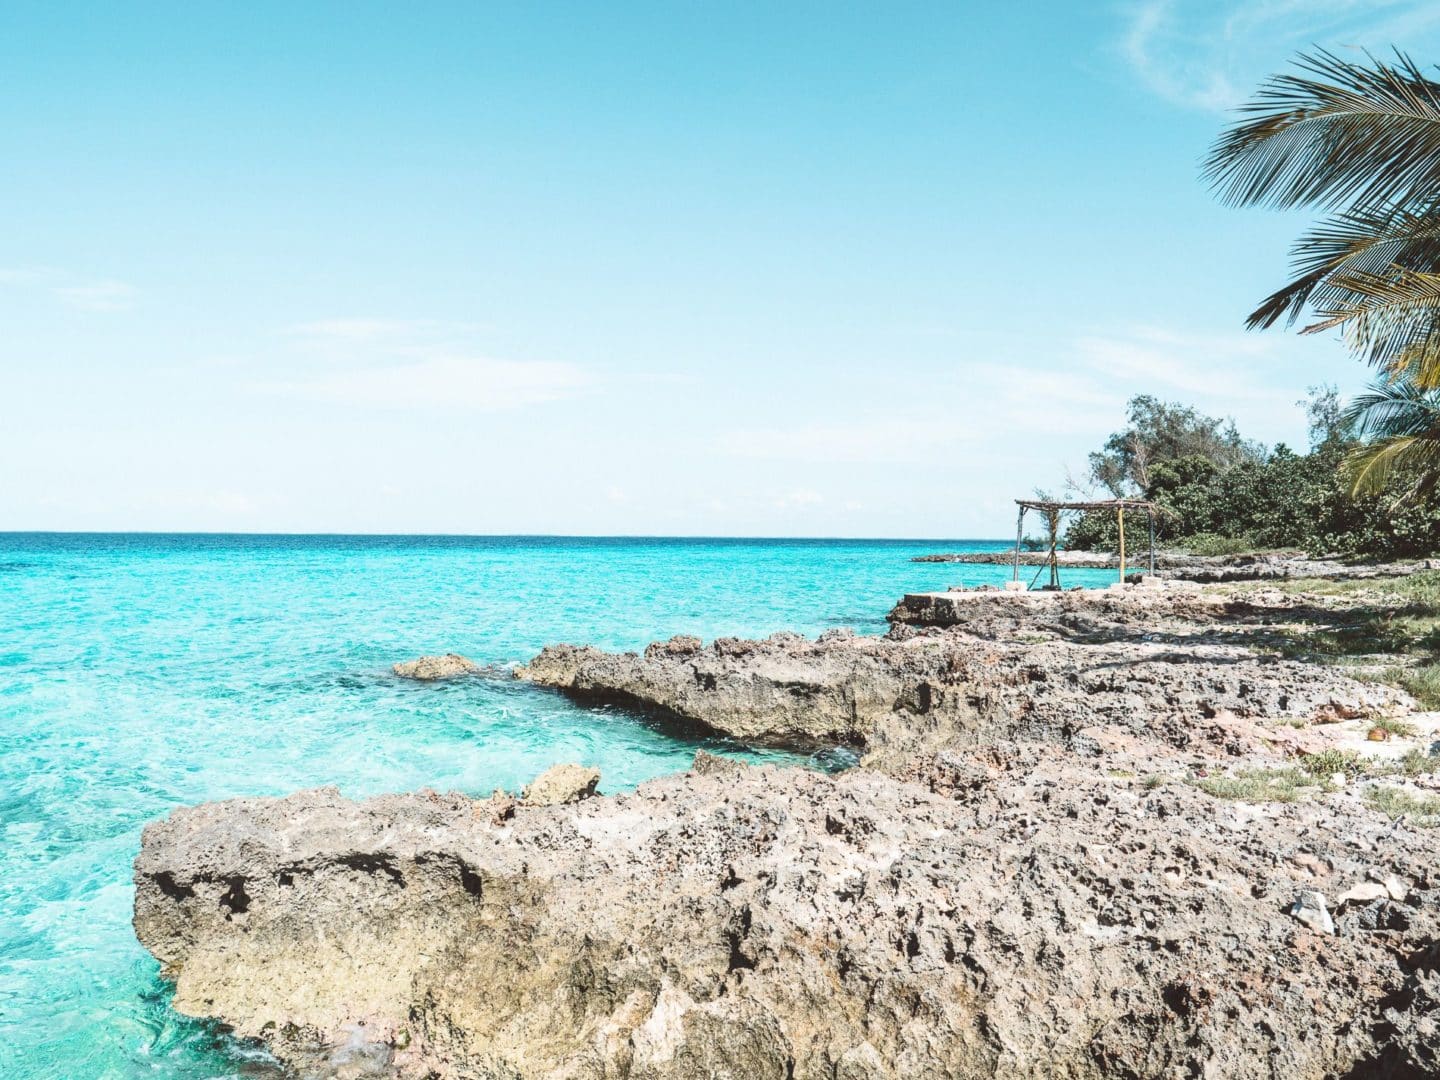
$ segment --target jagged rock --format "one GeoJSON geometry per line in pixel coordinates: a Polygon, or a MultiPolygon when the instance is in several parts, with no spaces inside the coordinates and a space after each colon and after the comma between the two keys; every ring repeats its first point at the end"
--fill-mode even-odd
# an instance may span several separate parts
{"type": "Polygon", "coordinates": [[[409,661],[397,663],[392,666],[393,673],[398,677],[424,681],[433,681],[480,674],[482,670],[479,665],[459,654],[450,653],[442,656],[425,656],[409,661]]]}
{"type": "Polygon", "coordinates": [[[1388,899],[1390,895],[1389,889],[1381,882],[1368,881],[1357,883],[1348,888],[1337,897],[1337,906],[1343,906],[1349,904],[1365,904],[1380,898],[1388,899]]]}
{"type": "Polygon", "coordinates": [[[504,790],[496,789],[488,799],[476,803],[476,813],[486,815],[492,823],[499,824],[512,819],[519,804],[519,800],[504,790]]]}
{"type": "Polygon", "coordinates": [[[662,710],[750,742],[861,747],[866,766],[838,774],[756,767],[700,751],[689,774],[644,784],[635,794],[590,798],[600,775],[572,764],[537,777],[522,805],[501,791],[484,801],[426,791],[350,803],[332,789],[187,808],[146,829],[136,867],[135,931],[176,984],[175,1007],[261,1040],[299,1075],[498,1080],[900,1080],[979,1076],[1295,1078],[1435,1075],[1440,1012],[1440,880],[1427,834],[1367,807],[1359,795],[1320,787],[1297,803],[1225,802],[1188,783],[1225,759],[1213,776],[1321,748],[1326,729],[1277,727],[1273,718],[1322,719],[1409,708],[1408,697],[1325,669],[1257,654],[1229,636],[1239,623],[1272,624],[1300,601],[1272,590],[1243,598],[1172,585],[1093,596],[983,597],[949,630],[897,624],[886,637],[774,635],[767,640],[675,638],[633,655],[556,645],[522,674],[569,694],[662,710]],[[1334,891],[1370,879],[1338,905],[1340,933],[1316,885],[1334,891]]]}
{"type": "MultiPolygon", "coordinates": [[[[970,743],[1046,738],[1069,746],[1079,730],[1099,724],[1114,724],[1176,747],[1208,745],[1229,754],[1260,743],[1251,718],[1322,717],[1363,710],[1405,710],[1408,699],[1400,690],[1356,682],[1330,669],[1260,655],[1232,644],[1145,639],[1028,642],[978,635],[973,629],[916,630],[900,627],[888,637],[837,637],[811,643],[797,636],[759,641],[721,638],[702,651],[611,654],[589,647],[550,645],[517,675],[581,699],[662,711],[743,741],[811,748],[840,744],[864,748],[869,766],[897,769],[914,753],[931,753],[952,742],[970,743]]],[[[998,593],[983,603],[1010,606],[998,593]]]]}
{"type": "Polygon", "coordinates": [[[1309,877],[1287,855],[1315,844],[1351,880],[1368,868],[1435,879],[1421,834],[1351,802],[1237,808],[1181,783],[1155,789],[1115,780],[1053,745],[952,751],[935,769],[936,791],[859,768],[834,777],[802,769],[752,768],[716,776],[689,774],[643,784],[637,793],[529,810],[500,826],[464,797],[424,793],[352,802],[329,790],[184,808],[146,829],[136,867],[136,932],[176,984],[175,1007],[261,1040],[301,1076],[333,1072],[340,1053],[386,1060],[395,1077],[690,1079],[940,1078],[978,1076],[1135,1077],[1200,1075],[1297,1080],[1348,1075],[1362,1062],[1383,1061],[1397,1074],[1432,1055],[1437,1007],[1420,953],[1440,932],[1440,910],[1411,907],[1408,929],[1331,936],[1297,935],[1277,900],[1309,877]]]}
{"type": "Polygon", "coordinates": [[[676,635],[666,641],[653,643],[646,648],[646,657],[654,659],[666,656],[677,657],[692,656],[700,652],[704,645],[700,638],[689,635],[676,635]]]}
{"type": "Polygon", "coordinates": [[[745,762],[732,758],[713,754],[704,750],[700,750],[695,753],[692,765],[692,771],[702,775],[734,775],[742,772],[749,767],[745,762]]]}
{"type": "Polygon", "coordinates": [[[1303,924],[1320,933],[1334,934],[1335,926],[1327,907],[1325,896],[1318,891],[1306,889],[1300,891],[1290,909],[1290,915],[1303,924]]]}
{"type": "Polygon", "coordinates": [[[594,796],[601,776],[599,769],[568,763],[554,766],[539,775],[523,792],[522,800],[525,806],[545,806],[572,803],[594,796]]]}

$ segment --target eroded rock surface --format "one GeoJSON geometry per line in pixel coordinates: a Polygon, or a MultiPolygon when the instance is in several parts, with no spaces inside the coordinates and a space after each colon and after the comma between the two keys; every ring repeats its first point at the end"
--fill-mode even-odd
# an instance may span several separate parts
{"type": "Polygon", "coordinates": [[[399,677],[423,681],[433,681],[482,674],[482,668],[466,657],[456,653],[449,653],[439,656],[425,656],[409,661],[397,663],[392,666],[393,673],[399,677]]]}
{"type": "Polygon", "coordinates": [[[1308,1078],[1404,1074],[1433,1061],[1440,880],[1426,840],[1341,796],[1322,804],[1249,807],[1214,800],[1187,786],[1108,777],[1062,749],[1037,746],[950,752],[927,760],[906,783],[862,769],[832,777],[803,770],[745,769],[656,780],[631,794],[518,811],[502,822],[465,796],[422,793],[350,803],[331,789],[182,809],[148,828],[136,867],[136,931],[176,983],[177,1009],[222,1018],[305,1075],[337,1075],[339,1057],[363,1054],[397,1077],[543,1078],[938,1078],[984,1076],[1308,1078]],[[1286,913],[1300,889],[1334,894],[1377,876],[1404,881],[1405,900],[1374,899],[1336,912],[1337,933],[1317,933],[1286,913]]]}
{"type": "Polygon", "coordinates": [[[576,764],[559,764],[545,771],[527,786],[523,794],[523,802],[529,806],[542,806],[572,803],[594,796],[601,776],[600,770],[576,764]]]}
{"type": "MultiPolygon", "coordinates": [[[[484,800],[425,792],[352,803],[331,789],[185,808],[146,829],[136,868],[135,931],[176,983],[175,1007],[262,1041],[300,1076],[504,1080],[846,1080],[991,1077],[1325,1079],[1440,1076],[1440,874],[1433,833],[1371,808],[1364,783],[1311,777],[1305,801],[1253,803],[1216,798],[1199,786],[1251,767],[1294,772],[1292,755],[1326,749],[1324,733],[1412,707],[1403,693],[1255,650],[1253,633],[1309,618],[1308,600],[1268,588],[1244,593],[1194,587],[1035,598],[1000,596],[963,606],[945,629],[897,624],[887,636],[777,634],[764,641],[673,639],[632,655],[564,645],[546,649],[521,676],[574,696],[654,709],[748,742],[860,747],[864,766],[836,775],[759,767],[701,752],[691,773],[645,784],[634,794],[587,797],[599,776],[574,765],[536,779],[524,800],[500,791],[484,800]]],[[[1421,748],[1430,720],[1406,737],[1421,748]]]]}
{"type": "Polygon", "coordinates": [[[805,746],[841,743],[865,749],[867,765],[894,769],[912,754],[930,752],[951,744],[1041,739],[1069,746],[1078,732],[1095,724],[1113,724],[1178,748],[1203,743],[1236,752],[1246,749],[1233,721],[1260,718],[1336,719],[1373,711],[1406,711],[1407,696],[1387,687],[1358,683],[1330,669],[1259,655],[1247,648],[1218,641],[1176,641],[1159,632],[1118,640],[1097,631],[1106,615],[1103,603],[1066,600],[1072,594],[1058,594],[1050,623],[1030,612],[1014,612],[1006,596],[977,607],[976,624],[948,630],[899,628],[888,637],[834,636],[816,642],[781,633],[761,642],[721,638],[705,649],[688,640],[650,646],[642,655],[563,645],[548,647],[518,674],[578,698],[659,710],[743,741],[805,746]],[[1045,636],[1046,628],[1068,633],[1067,611],[1087,624],[1094,643],[1045,636]]]}

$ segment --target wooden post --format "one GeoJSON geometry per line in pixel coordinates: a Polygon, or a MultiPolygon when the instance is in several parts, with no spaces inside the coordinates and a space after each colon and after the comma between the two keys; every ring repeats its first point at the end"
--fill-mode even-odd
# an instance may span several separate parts
{"type": "Polygon", "coordinates": [[[1149,574],[1153,577],[1156,572],[1155,539],[1155,527],[1154,512],[1151,508],[1147,513],[1149,528],[1149,574]]]}
{"type": "Polygon", "coordinates": [[[1050,576],[1050,586],[1054,589],[1059,589],[1060,585],[1058,569],[1058,557],[1057,553],[1059,510],[1052,509],[1047,512],[1050,540],[1049,550],[1050,576]]]}
{"type": "Polygon", "coordinates": [[[1120,505],[1117,509],[1117,517],[1119,540],[1119,579],[1122,584],[1125,580],[1126,558],[1124,522],[1124,507],[1120,505]]]}
{"type": "Polygon", "coordinates": [[[1017,533],[1014,553],[1013,572],[1012,580],[1019,580],[1020,555],[1023,532],[1023,523],[1026,507],[1020,506],[1017,516],[1017,533]]]}

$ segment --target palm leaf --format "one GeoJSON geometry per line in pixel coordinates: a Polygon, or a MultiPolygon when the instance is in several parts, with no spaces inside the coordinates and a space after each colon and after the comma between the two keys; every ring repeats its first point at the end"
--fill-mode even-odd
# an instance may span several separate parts
{"type": "Polygon", "coordinates": [[[1417,213],[1404,210],[1353,211],[1331,217],[1302,235],[1292,249],[1292,266],[1298,277],[1270,296],[1250,315],[1247,324],[1251,329],[1266,328],[1282,320],[1293,324],[1308,305],[1334,311],[1360,298],[1342,284],[1346,277],[1360,276],[1378,278],[1390,274],[1396,265],[1420,272],[1440,271],[1440,208],[1433,205],[1417,213]]]}
{"type": "Polygon", "coordinates": [[[1227,203],[1287,208],[1310,204],[1333,208],[1371,209],[1428,204],[1440,190],[1440,85],[1424,76],[1409,58],[1397,52],[1393,65],[1370,60],[1370,66],[1348,62],[1325,50],[1296,60],[1301,73],[1275,75],[1240,112],[1247,118],[1221,137],[1204,164],[1204,173],[1227,203]]]}
{"type": "Polygon", "coordinates": [[[1409,372],[1373,386],[1349,404],[1342,419],[1363,442],[1344,462],[1344,476],[1354,494],[1381,491],[1400,473],[1412,478],[1410,488],[1400,498],[1414,498],[1433,490],[1440,482],[1440,391],[1421,387],[1409,372]]]}
{"type": "Polygon", "coordinates": [[[1388,370],[1393,378],[1406,377],[1423,390],[1440,385],[1440,274],[1417,272],[1394,266],[1388,275],[1357,273],[1343,275],[1327,285],[1339,299],[1333,306],[1320,312],[1321,319],[1303,330],[1308,334],[1338,328],[1345,333],[1348,343],[1370,363],[1388,370]]]}

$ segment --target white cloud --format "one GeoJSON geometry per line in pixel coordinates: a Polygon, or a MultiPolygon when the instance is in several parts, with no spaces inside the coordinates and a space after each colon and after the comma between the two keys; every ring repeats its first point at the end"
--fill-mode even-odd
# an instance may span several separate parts
{"type": "Polygon", "coordinates": [[[816,464],[858,463],[883,465],[929,463],[1005,448],[1021,451],[1057,437],[1100,440],[1123,422],[1127,400],[1142,393],[1191,404],[1209,414],[1234,417],[1247,434],[1268,441],[1292,437],[1300,418],[1292,379],[1281,377],[1275,386],[1264,380],[1266,370],[1282,369],[1297,350],[1314,350],[1318,343],[1287,336],[1194,333],[1141,325],[1093,333],[1073,340],[1058,369],[1038,370],[998,361],[969,361],[953,383],[933,386],[925,396],[897,402],[892,413],[856,415],[850,422],[799,420],[793,425],[733,430],[718,437],[717,450],[731,457],[816,464]]]}
{"type": "Polygon", "coordinates": [[[290,397],[370,408],[403,409],[423,408],[492,411],[511,409],[569,397],[592,383],[587,374],[572,364],[543,362],[523,362],[457,355],[439,356],[417,362],[358,368],[347,372],[260,384],[260,389],[290,397]]]}
{"type": "Polygon", "coordinates": [[[117,281],[101,281],[93,283],[57,287],[54,291],[59,298],[79,310],[107,313],[127,310],[133,306],[136,290],[128,284],[117,281]]]}
{"type": "Polygon", "coordinates": [[[851,423],[803,423],[785,427],[741,429],[723,433],[717,441],[718,451],[729,456],[761,460],[782,460],[819,463],[900,463],[916,461],[966,438],[964,430],[958,426],[919,427],[897,418],[863,418],[851,423]]]}
{"type": "Polygon", "coordinates": [[[388,345],[393,346],[413,345],[418,342],[470,336],[480,329],[477,325],[424,319],[395,319],[358,317],[316,320],[293,327],[290,332],[293,336],[318,346],[388,345]]]}
{"type": "Polygon", "coordinates": [[[454,409],[474,411],[501,411],[552,401],[573,395],[595,384],[590,373],[571,363],[515,360],[488,356],[474,342],[480,327],[474,324],[433,320],[353,317],[317,320],[292,327],[285,333],[285,376],[254,382],[253,388],[264,393],[347,406],[377,409],[454,409]]]}
{"type": "Polygon", "coordinates": [[[121,281],[110,279],[88,279],[70,272],[48,267],[0,268],[0,285],[14,288],[43,290],[67,305],[79,310],[102,313],[110,313],[128,310],[133,306],[138,292],[133,286],[121,281]]]}
{"type": "Polygon", "coordinates": [[[1426,36],[1440,31],[1440,8],[1431,0],[1143,0],[1127,9],[1126,25],[1119,42],[1119,52],[1138,79],[1154,93],[1178,105],[1211,111],[1229,110],[1248,98],[1264,79],[1289,63],[1295,54],[1317,45],[1340,51],[1362,48],[1385,53],[1393,45],[1409,50],[1424,45],[1426,36]]]}
{"type": "Polygon", "coordinates": [[[776,497],[773,501],[776,508],[782,510],[799,509],[817,506],[825,502],[824,498],[819,492],[812,489],[796,489],[776,497]]]}

